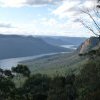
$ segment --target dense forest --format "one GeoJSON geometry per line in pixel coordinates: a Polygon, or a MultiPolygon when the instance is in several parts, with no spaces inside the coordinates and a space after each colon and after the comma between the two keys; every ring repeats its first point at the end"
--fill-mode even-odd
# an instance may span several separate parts
{"type": "Polygon", "coordinates": [[[81,57],[88,58],[88,60],[85,64],[81,66],[81,69],[79,74],[70,73],[63,76],[59,75],[59,73],[52,77],[46,75],[38,74],[31,74],[31,73],[27,66],[23,65],[18,65],[10,70],[6,70],[0,69],[0,100],[100,100],[100,49],[96,49],[98,50],[92,50],[92,51],[88,53],[83,55],[78,55],[81,57]]]}

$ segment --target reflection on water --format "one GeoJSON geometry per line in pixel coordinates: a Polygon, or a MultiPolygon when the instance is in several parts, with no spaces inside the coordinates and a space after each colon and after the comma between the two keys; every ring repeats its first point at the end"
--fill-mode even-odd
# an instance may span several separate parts
{"type": "Polygon", "coordinates": [[[74,45],[61,45],[60,47],[68,48],[71,49],[75,49],[73,50],[77,49],[78,46],[74,45]]]}

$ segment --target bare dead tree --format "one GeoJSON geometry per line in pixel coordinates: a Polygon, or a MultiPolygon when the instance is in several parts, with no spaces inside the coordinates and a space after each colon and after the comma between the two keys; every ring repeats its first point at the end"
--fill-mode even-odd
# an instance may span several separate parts
{"type": "MultiPolygon", "coordinates": [[[[90,21],[91,25],[87,23],[88,22],[80,18],[79,20],[78,18],[79,23],[80,21],[82,25],[90,31],[96,36],[99,37],[99,42],[100,40],[100,8],[98,8],[97,6],[92,9],[90,11],[89,9],[81,10],[81,13],[86,15],[90,18],[91,22],[90,21]]],[[[100,3],[99,4],[100,0],[98,0],[98,6],[100,3]]]]}
{"type": "Polygon", "coordinates": [[[100,34],[100,24],[99,20],[96,19],[99,18],[100,18],[100,13],[96,10],[94,10],[91,12],[95,14],[92,15],[88,9],[86,10],[81,10],[81,12],[87,15],[88,15],[92,22],[89,23],[92,23],[92,26],[89,26],[86,21],[85,21],[81,19],[77,20],[81,22],[83,26],[89,30],[94,34],[97,36],[99,36],[100,34]],[[96,30],[94,30],[95,27],[96,30]],[[93,27],[94,27],[94,28],[93,29],[93,27]]]}
{"type": "Polygon", "coordinates": [[[89,30],[94,34],[97,36],[99,36],[93,29],[92,27],[86,24],[83,20],[79,19],[79,23],[80,21],[82,25],[89,30]]]}

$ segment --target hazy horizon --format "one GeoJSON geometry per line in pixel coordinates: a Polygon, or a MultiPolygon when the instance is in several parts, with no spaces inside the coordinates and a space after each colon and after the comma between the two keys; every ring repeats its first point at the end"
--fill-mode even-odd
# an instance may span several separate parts
{"type": "MultiPolygon", "coordinates": [[[[67,36],[61,35],[48,35],[50,34],[46,35],[37,35],[25,34],[12,34],[8,33],[10,34],[0,34],[1,35],[10,36],[11,35],[20,36],[24,36],[29,37],[27,36],[38,37],[69,37],[82,38],[89,38],[89,36],[84,37],[86,36],[69,36],[65,35],[67,36]]],[[[92,36],[94,37],[93,34],[92,36]]]]}

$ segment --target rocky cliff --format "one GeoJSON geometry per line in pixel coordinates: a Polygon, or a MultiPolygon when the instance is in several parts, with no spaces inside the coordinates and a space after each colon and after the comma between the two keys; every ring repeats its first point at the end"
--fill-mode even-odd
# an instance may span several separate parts
{"type": "Polygon", "coordinates": [[[82,54],[86,53],[90,51],[99,47],[99,41],[98,37],[91,37],[88,39],[83,43],[81,45],[78,49],[79,53],[82,54]]]}

